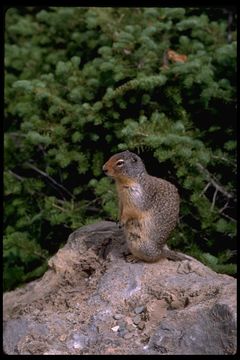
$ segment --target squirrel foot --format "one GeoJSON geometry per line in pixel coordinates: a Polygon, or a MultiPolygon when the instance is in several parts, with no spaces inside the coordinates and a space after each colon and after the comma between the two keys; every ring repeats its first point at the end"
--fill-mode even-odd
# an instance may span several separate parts
{"type": "Polygon", "coordinates": [[[140,260],[134,257],[134,256],[130,254],[126,256],[126,261],[130,263],[136,263],[140,261],[140,260]]]}
{"type": "Polygon", "coordinates": [[[127,253],[127,255],[125,252],[124,256],[126,260],[126,262],[131,263],[136,263],[140,261],[140,259],[135,258],[131,253],[127,253]]]}
{"type": "Polygon", "coordinates": [[[116,224],[117,225],[120,230],[123,226],[121,223],[122,222],[117,221],[116,224]]]}

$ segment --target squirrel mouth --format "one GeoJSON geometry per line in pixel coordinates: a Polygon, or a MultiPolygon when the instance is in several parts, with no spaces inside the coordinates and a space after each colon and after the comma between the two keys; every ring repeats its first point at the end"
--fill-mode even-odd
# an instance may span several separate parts
{"type": "Polygon", "coordinates": [[[105,166],[105,164],[102,168],[102,169],[106,176],[113,178],[113,175],[109,173],[109,171],[105,166]]]}
{"type": "Polygon", "coordinates": [[[104,164],[102,168],[102,169],[105,174],[109,173],[108,172],[108,170],[104,164]]]}

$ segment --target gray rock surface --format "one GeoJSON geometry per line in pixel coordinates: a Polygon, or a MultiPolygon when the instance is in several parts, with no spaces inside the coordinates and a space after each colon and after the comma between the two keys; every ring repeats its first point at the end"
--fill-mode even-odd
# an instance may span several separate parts
{"type": "Polygon", "coordinates": [[[83,227],[70,235],[66,245],[49,260],[49,269],[43,277],[13,291],[3,294],[3,341],[4,351],[8,354],[166,354],[236,354],[236,279],[227,275],[217,274],[193,258],[180,262],[175,262],[163,259],[156,263],[149,264],[144,262],[130,263],[126,261],[127,249],[122,231],[115,223],[105,221],[83,227]]]}

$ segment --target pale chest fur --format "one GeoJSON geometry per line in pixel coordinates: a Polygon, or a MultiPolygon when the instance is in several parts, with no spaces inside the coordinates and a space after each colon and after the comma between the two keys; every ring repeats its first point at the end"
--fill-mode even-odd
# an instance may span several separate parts
{"type": "Polygon", "coordinates": [[[132,182],[127,185],[117,184],[117,190],[119,199],[120,215],[120,219],[122,223],[124,223],[130,219],[138,219],[142,218],[143,213],[140,210],[141,206],[143,202],[143,191],[141,187],[138,183],[132,182]]]}

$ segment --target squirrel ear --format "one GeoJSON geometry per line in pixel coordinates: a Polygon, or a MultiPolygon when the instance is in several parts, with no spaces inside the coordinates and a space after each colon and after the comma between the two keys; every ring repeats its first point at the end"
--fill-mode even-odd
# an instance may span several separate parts
{"type": "Polygon", "coordinates": [[[132,162],[137,162],[138,161],[138,157],[135,155],[133,155],[132,158],[132,162]]]}

